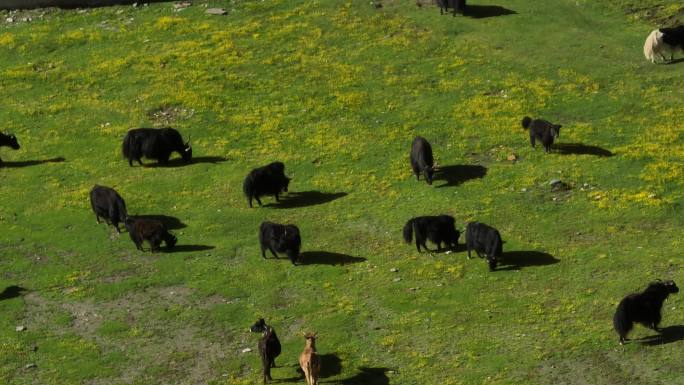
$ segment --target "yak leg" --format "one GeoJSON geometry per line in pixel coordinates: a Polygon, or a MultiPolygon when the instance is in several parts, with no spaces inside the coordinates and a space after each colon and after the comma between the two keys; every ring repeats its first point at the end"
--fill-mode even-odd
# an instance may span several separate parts
{"type": "Polygon", "coordinates": [[[260,197],[255,197],[256,200],[260,207],[261,205],[262,207],[262,203],[259,198],[260,197]]]}
{"type": "Polygon", "coordinates": [[[272,247],[269,246],[269,249],[273,255],[275,259],[279,258],[277,254],[272,247]]]}
{"type": "Polygon", "coordinates": [[[100,224],[101,223],[100,220],[99,216],[96,214],[96,220],[97,224],[100,224]]]}
{"type": "Polygon", "coordinates": [[[279,202],[279,193],[275,193],[275,198],[276,202],[279,202]]]}
{"type": "Polygon", "coordinates": [[[266,258],[265,253],[265,248],[262,244],[261,247],[262,258],[266,259],[264,258],[266,258]]]}
{"type": "Polygon", "coordinates": [[[535,146],[535,138],[533,134],[530,134],[530,142],[532,147],[534,148],[535,146]]]}

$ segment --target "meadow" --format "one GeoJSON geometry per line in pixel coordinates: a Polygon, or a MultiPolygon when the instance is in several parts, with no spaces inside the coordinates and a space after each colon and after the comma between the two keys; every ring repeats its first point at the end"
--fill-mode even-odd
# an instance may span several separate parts
{"type": "MultiPolygon", "coordinates": [[[[284,348],[271,375],[280,383],[304,383],[296,369],[306,331],[318,331],[318,351],[324,355],[323,383],[350,385],[563,384],[678,384],[684,382],[684,314],[679,293],[664,304],[665,336],[620,346],[611,320],[619,299],[656,279],[672,279],[681,284],[684,183],[684,132],[680,117],[684,107],[684,62],[653,66],[641,54],[645,37],[661,23],[683,22],[684,12],[678,1],[630,0],[471,1],[471,17],[444,15],[432,5],[417,6],[415,1],[384,0],[380,9],[366,1],[283,0],[255,1],[200,1],[178,12],[171,3],[70,10],[49,9],[0,14],[0,131],[17,134],[21,150],[0,149],[0,291],[0,331],[0,383],[11,385],[209,384],[230,385],[261,383],[256,335],[246,330],[260,316],[275,328],[284,348]],[[479,259],[466,260],[466,252],[420,253],[401,239],[401,226],[414,215],[453,214],[461,231],[468,221],[478,220],[497,227],[504,238],[504,264],[494,273],[479,259]],[[170,252],[138,252],[127,235],[96,223],[87,196],[94,184],[112,186],[125,198],[130,214],[164,215],[173,219],[178,246],[170,252]],[[188,165],[129,167],[119,151],[128,128],[169,126],[191,137],[195,162],[188,165]],[[291,181],[289,198],[279,205],[267,196],[264,207],[250,209],[242,193],[242,180],[249,170],[275,160],[283,161],[291,181]],[[299,225],[303,240],[302,266],[292,266],[287,259],[261,259],[257,238],[258,224],[265,220],[299,225]],[[429,138],[442,171],[432,186],[416,181],[407,162],[411,143],[416,134],[429,138]],[[532,148],[519,120],[527,114],[562,124],[558,149],[550,154],[532,148]],[[226,16],[206,16],[204,4],[226,8],[226,16]],[[548,183],[557,178],[570,185],[569,191],[552,191],[548,183]]],[[[632,338],[650,337],[655,333],[637,325],[632,338]]]]}

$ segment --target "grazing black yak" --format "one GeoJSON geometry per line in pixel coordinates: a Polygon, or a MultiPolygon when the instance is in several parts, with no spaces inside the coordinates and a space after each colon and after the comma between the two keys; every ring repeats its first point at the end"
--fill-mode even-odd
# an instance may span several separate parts
{"type": "Polygon", "coordinates": [[[415,239],[418,252],[421,252],[421,245],[425,250],[430,251],[425,242],[429,240],[438,246],[437,252],[441,250],[441,242],[445,243],[445,246],[453,250],[457,248],[460,235],[459,231],[455,229],[455,219],[448,215],[442,215],[438,216],[423,216],[410,219],[403,228],[403,237],[406,243],[410,243],[415,232],[415,239]]]}
{"type": "Polygon", "coordinates": [[[125,203],[123,199],[114,189],[104,186],[95,185],[90,192],[90,201],[92,209],[96,216],[96,220],[99,225],[101,216],[108,223],[113,225],[120,234],[119,223],[124,223],[127,216],[127,212],[125,203]]]}
{"type": "Polygon", "coordinates": [[[270,250],[274,257],[278,258],[277,253],[285,253],[294,266],[300,254],[301,244],[301,239],[299,229],[293,225],[283,225],[270,222],[264,222],[260,224],[259,235],[259,240],[261,249],[262,257],[266,259],[265,250],[270,250]]]}
{"type": "Polygon", "coordinates": [[[152,252],[158,251],[163,240],[168,248],[173,248],[178,240],[175,236],[169,233],[166,227],[161,221],[154,219],[138,217],[128,217],[125,221],[125,226],[133,242],[135,243],[138,250],[143,250],[142,245],[145,240],[149,242],[152,252]]]}
{"type": "MultiPolygon", "coordinates": [[[[1,133],[0,134],[0,147],[6,146],[16,150],[20,148],[20,146],[17,140],[15,135],[12,134],[8,135],[1,133]]],[[[2,163],[2,159],[0,159],[0,163],[2,163]]]]}
{"type": "Polygon", "coordinates": [[[490,271],[494,271],[498,261],[501,257],[502,251],[502,240],[499,231],[483,223],[477,222],[471,222],[467,224],[466,233],[466,245],[468,253],[468,258],[471,258],[471,251],[474,250],[481,259],[484,256],[487,260],[490,271]]]}
{"type": "Polygon", "coordinates": [[[182,138],[179,132],[172,128],[138,128],[129,130],[123,141],[122,150],[123,156],[128,160],[130,167],[135,159],[142,166],[142,157],[158,160],[159,163],[166,164],[172,152],[178,152],[181,156],[184,162],[189,163],[192,158],[192,149],[188,141],[184,143],[182,138]]]}
{"type": "Polygon", "coordinates": [[[621,346],[627,340],[626,336],[632,328],[635,321],[645,326],[659,332],[659,324],[661,320],[661,311],[662,305],[665,300],[670,294],[680,292],[674,281],[670,280],[666,281],[662,281],[658,280],[650,283],[643,292],[631,294],[625,297],[619,304],[613,318],[613,324],[616,331],[619,335],[619,339],[621,346]]]}
{"type": "Polygon", "coordinates": [[[275,358],[279,356],[281,352],[281,345],[274,329],[266,324],[264,319],[260,318],[255,324],[250,327],[250,331],[256,333],[262,333],[262,337],[260,339],[258,345],[258,349],[262,364],[262,371],[264,384],[272,380],[270,369],[276,367],[275,358]]]}
{"type": "Polygon", "coordinates": [[[291,178],[286,177],[284,173],[285,165],[281,162],[276,161],[265,166],[253,169],[245,178],[243,184],[243,189],[244,195],[248,198],[249,206],[253,208],[252,201],[254,198],[261,207],[262,203],[259,198],[265,195],[274,195],[277,202],[279,201],[279,194],[282,192],[287,192],[291,178]]]}
{"type": "Polygon", "coordinates": [[[449,8],[453,8],[453,15],[455,16],[457,12],[465,15],[466,1],[464,0],[436,0],[440,8],[440,15],[447,13],[449,8]]]}
{"type": "Polygon", "coordinates": [[[674,52],[678,50],[684,50],[684,26],[678,26],[673,28],[664,28],[653,30],[646,39],[644,46],[644,56],[654,64],[656,60],[656,55],[659,55],[664,62],[669,60],[665,56],[666,52],[670,54],[669,62],[674,59],[674,52]]]}
{"type": "Polygon", "coordinates": [[[410,157],[411,166],[418,181],[421,173],[423,174],[427,183],[431,186],[434,172],[434,162],[432,150],[430,143],[424,138],[419,136],[413,139],[410,157]]]}
{"type": "Polygon", "coordinates": [[[533,119],[527,116],[522,119],[522,126],[529,131],[531,147],[535,147],[535,141],[536,139],[541,141],[544,147],[546,154],[550,152],[554,139],[559,137],[561,125],[553,124],[545,120],[539,119],[533,119]]]}

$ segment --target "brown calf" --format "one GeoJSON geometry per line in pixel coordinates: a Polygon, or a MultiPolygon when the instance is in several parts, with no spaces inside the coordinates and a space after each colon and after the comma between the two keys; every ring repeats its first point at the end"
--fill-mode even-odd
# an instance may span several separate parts
{"type": "Polygon", "coordinates": [[[315,342],[318,333],[307,333],[305,336],[306,344],[304,349],[299,358],[300,365],[305,375],[307,385],[318,385],[318,379],[320,371],[320,357],[316,351],[315,342]]]}

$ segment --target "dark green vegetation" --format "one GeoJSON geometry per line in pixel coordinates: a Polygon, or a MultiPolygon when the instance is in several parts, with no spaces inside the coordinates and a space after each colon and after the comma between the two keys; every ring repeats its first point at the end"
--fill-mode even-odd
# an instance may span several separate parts
{"type": "MultiPolygon", "coordinates": [[[[432,6],[417,7],[414,1],[386,1],[380,10],[363,1],[266,0],[209,3],[228,8],[228,16],[207,16],[200,3],[176,13],[171,4],[91,9],[86,12],[52,10],[30,22],[2,22],[0,36],[0,130],[17,134],[22,150],[0,149],[5,165],[0,170],[0,288],[16,285],[0,302],[0,384],[254,384],[260,379],[255,336],[246,330],[261,315],[274,326],[284,346],[273,378],[294,380],[304,331],[318,331],[326,381],[344,384],[676,384],[684,380],[681,294],[665,302],[663,326],[672,326],[664,341],[619,345],[610,320],[619,300],[657,277],[681,283],[684,150],[682,124],[684,63],[652,65],[642,57],[643,40],[656,25],[642,7],[655,2],[562,0],[544,1],[506,0],[468,3],[496,4],[516,14],[476,18],[443,16],[432,6]],[[492,274],[482,260],[466,260],[465,252],[423,255],[401,241],[401,228],[408,217],[453,214],[462,230],[468,220],[480,220],[501,230],[508,263],[492,274]],[[176,253],[139,253],[126,235],[96,223],[87,201],[93,184],[111,185],[124,196],[130,213],[178,217],[176,253]],[[191,136],[197,163],[178,167],[129,167],[120,154],[120,141],[130,127],[169,125],[191,136]],[[294,194],[285,205],[249,209],[240,189],[247,170],[277,159],[285,162],[294,194]],[[258,253],[257,226],[262,220],[296,223],[302,231],[305,265],[294,267],[286,260],[263,260],[258,253]],[[417,134],[427,137],[446,176],[429,186],[414,179],[407,161],[411,140],[417,134]],[[530,147],[519,120],[526,114],[564,124],[558,142],[567,146],[551,155],[530,147]],[[572,190],[552,192],[548,181],[561,178],[572,190]]],[[[680,11],[672,0],[656,10],[659,21],[680,11]]],[[[638,326],[631,336],[638,338],[655,334],[638,326]]]]}

